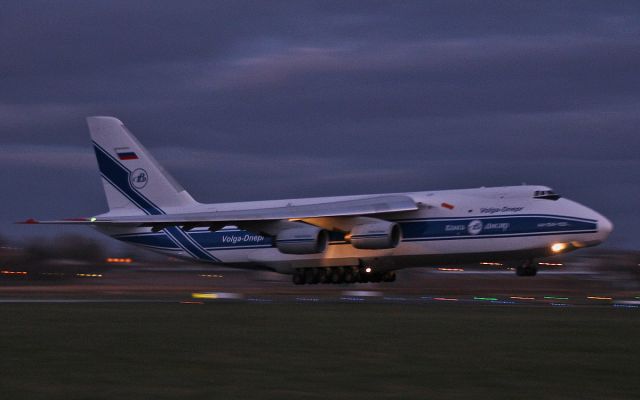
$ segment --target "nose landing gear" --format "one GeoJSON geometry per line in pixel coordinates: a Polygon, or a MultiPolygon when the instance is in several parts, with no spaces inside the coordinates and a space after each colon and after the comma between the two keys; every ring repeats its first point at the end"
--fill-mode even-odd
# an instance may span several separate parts
{"type": "Polygon", "coordinates": [[[538,270],[537,266],[534,262],[533,260],[527,260],[521,264],[516,267],[516,275],[519,276],[534,276],[536,275],[538,270]]]}

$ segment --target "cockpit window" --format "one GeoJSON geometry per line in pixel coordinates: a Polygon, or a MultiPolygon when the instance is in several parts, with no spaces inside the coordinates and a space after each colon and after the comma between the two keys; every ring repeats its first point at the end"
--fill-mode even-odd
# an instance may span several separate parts
{"type": "Polygon", "coordinates": [[[533,196],[536,200],[537,199],[557,200],[562,197],[551,190],[544,190],[540,191],[535,191],[533,196]]]}

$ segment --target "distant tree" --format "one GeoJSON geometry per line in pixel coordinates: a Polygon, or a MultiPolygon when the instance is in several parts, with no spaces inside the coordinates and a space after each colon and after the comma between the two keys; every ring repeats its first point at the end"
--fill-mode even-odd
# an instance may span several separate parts
{"type": "Polygon", "coordinates": [[[53,254],[59,258],[64,258],[88,261],[101,261],[105,256],[105,252],[101,244],[96,240],[79,235],[64,235],[54,239],[53,244],[53,254]]]}
{"type": "Polygon", "coordinates": [[[100,261],[106,256],[103,247],[98,241],[78,235],[64,235],[51,240],[35,239],[29,241],[25,247],[25,254],[30,260],[34,261],[48,259],[70,259],[88,261],[100,261]]]}

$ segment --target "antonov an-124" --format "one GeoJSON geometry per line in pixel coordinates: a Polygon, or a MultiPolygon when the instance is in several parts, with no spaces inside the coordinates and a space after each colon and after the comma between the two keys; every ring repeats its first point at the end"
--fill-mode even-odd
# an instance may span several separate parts
{"type": "Polygon", "coordinates": [[[538,270],[535,259],[599,244],[612,232],[612,223],[602,215],[578,203],[562,197],[548,187],[531,185],[451,190],[209,204],[198,203],[165,171],[119,120],[113,117],[97,116],[87,119],[110,212],[87,218],[46,221],[27,220],[26,223],[90,225],[113,238],[172,256],[228,267],[269,270],[291,275],[295,284],[324,283],[390,282],[395,280],[397,270],[405,268],[481,262],[487,260],[512,262],[518,276],[534,276],[538,270]]]}

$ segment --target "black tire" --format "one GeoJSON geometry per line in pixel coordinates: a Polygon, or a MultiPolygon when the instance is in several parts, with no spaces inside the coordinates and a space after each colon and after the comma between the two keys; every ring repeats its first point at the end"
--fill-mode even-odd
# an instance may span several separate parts
{"type": "Polygon", "coordinates": [[[522,265],[524,266],[518,266],[516,269],[516,275],[519,276],[535,276],[537,273],[537,268],[533,266],[526,266],[522,265]]]}
{"type": "Polygon", "coordinates": [[[315,274],[312,268],[308,268],[304,269],[304,282],[307,284],[313,284],[315,279],[315,274]]]}
{"type": "Polygon", "coordinates": [[[304,278],[302,274],[299,272],[297,271],[293,274],[292,278],[292,282],[297,285],[300,285],[304,284],[304,278]]]}
{"type": "Polygon", "coordinates": [[[331,274],[332,272],[330,268],[322,268],[319,273],[319,279],[320,283],[324,284],[331,283],[331,274]]]}
{"type": "Polygon", "coordinates": [[[363,283],[368,283],[370,278],[370,275],[363,270],[361,269],[358,274],[358,282],[363,283]]]}
{"type": "Polygon", "coordinates": [[[394,282],[396,279],[396,273],[394,272],[387,272],[383,275],[382,280],[385,282],[394,282]]]}
{"type": "Polygon", "coordinates": [[[344,281],[347,283],[355,283],[356,281],[356,275],[352,268],[347,268],[344,273],[344,281]]]}
{"type": "Polygon", "coordinates": [[[537,273],[537,267],[533,260],[529,260],[524,262],[516,267],[516,275],[519,276],[535,276],[537,273]]]}
{"type": "Polygon", "coordinates": [[[331,277],[330,276],[331,283],[336,284],[337,284],[341,283],[344,279],[343,271],[342,268],[338,267],[339,268],[332,268],[331,277]]]}

